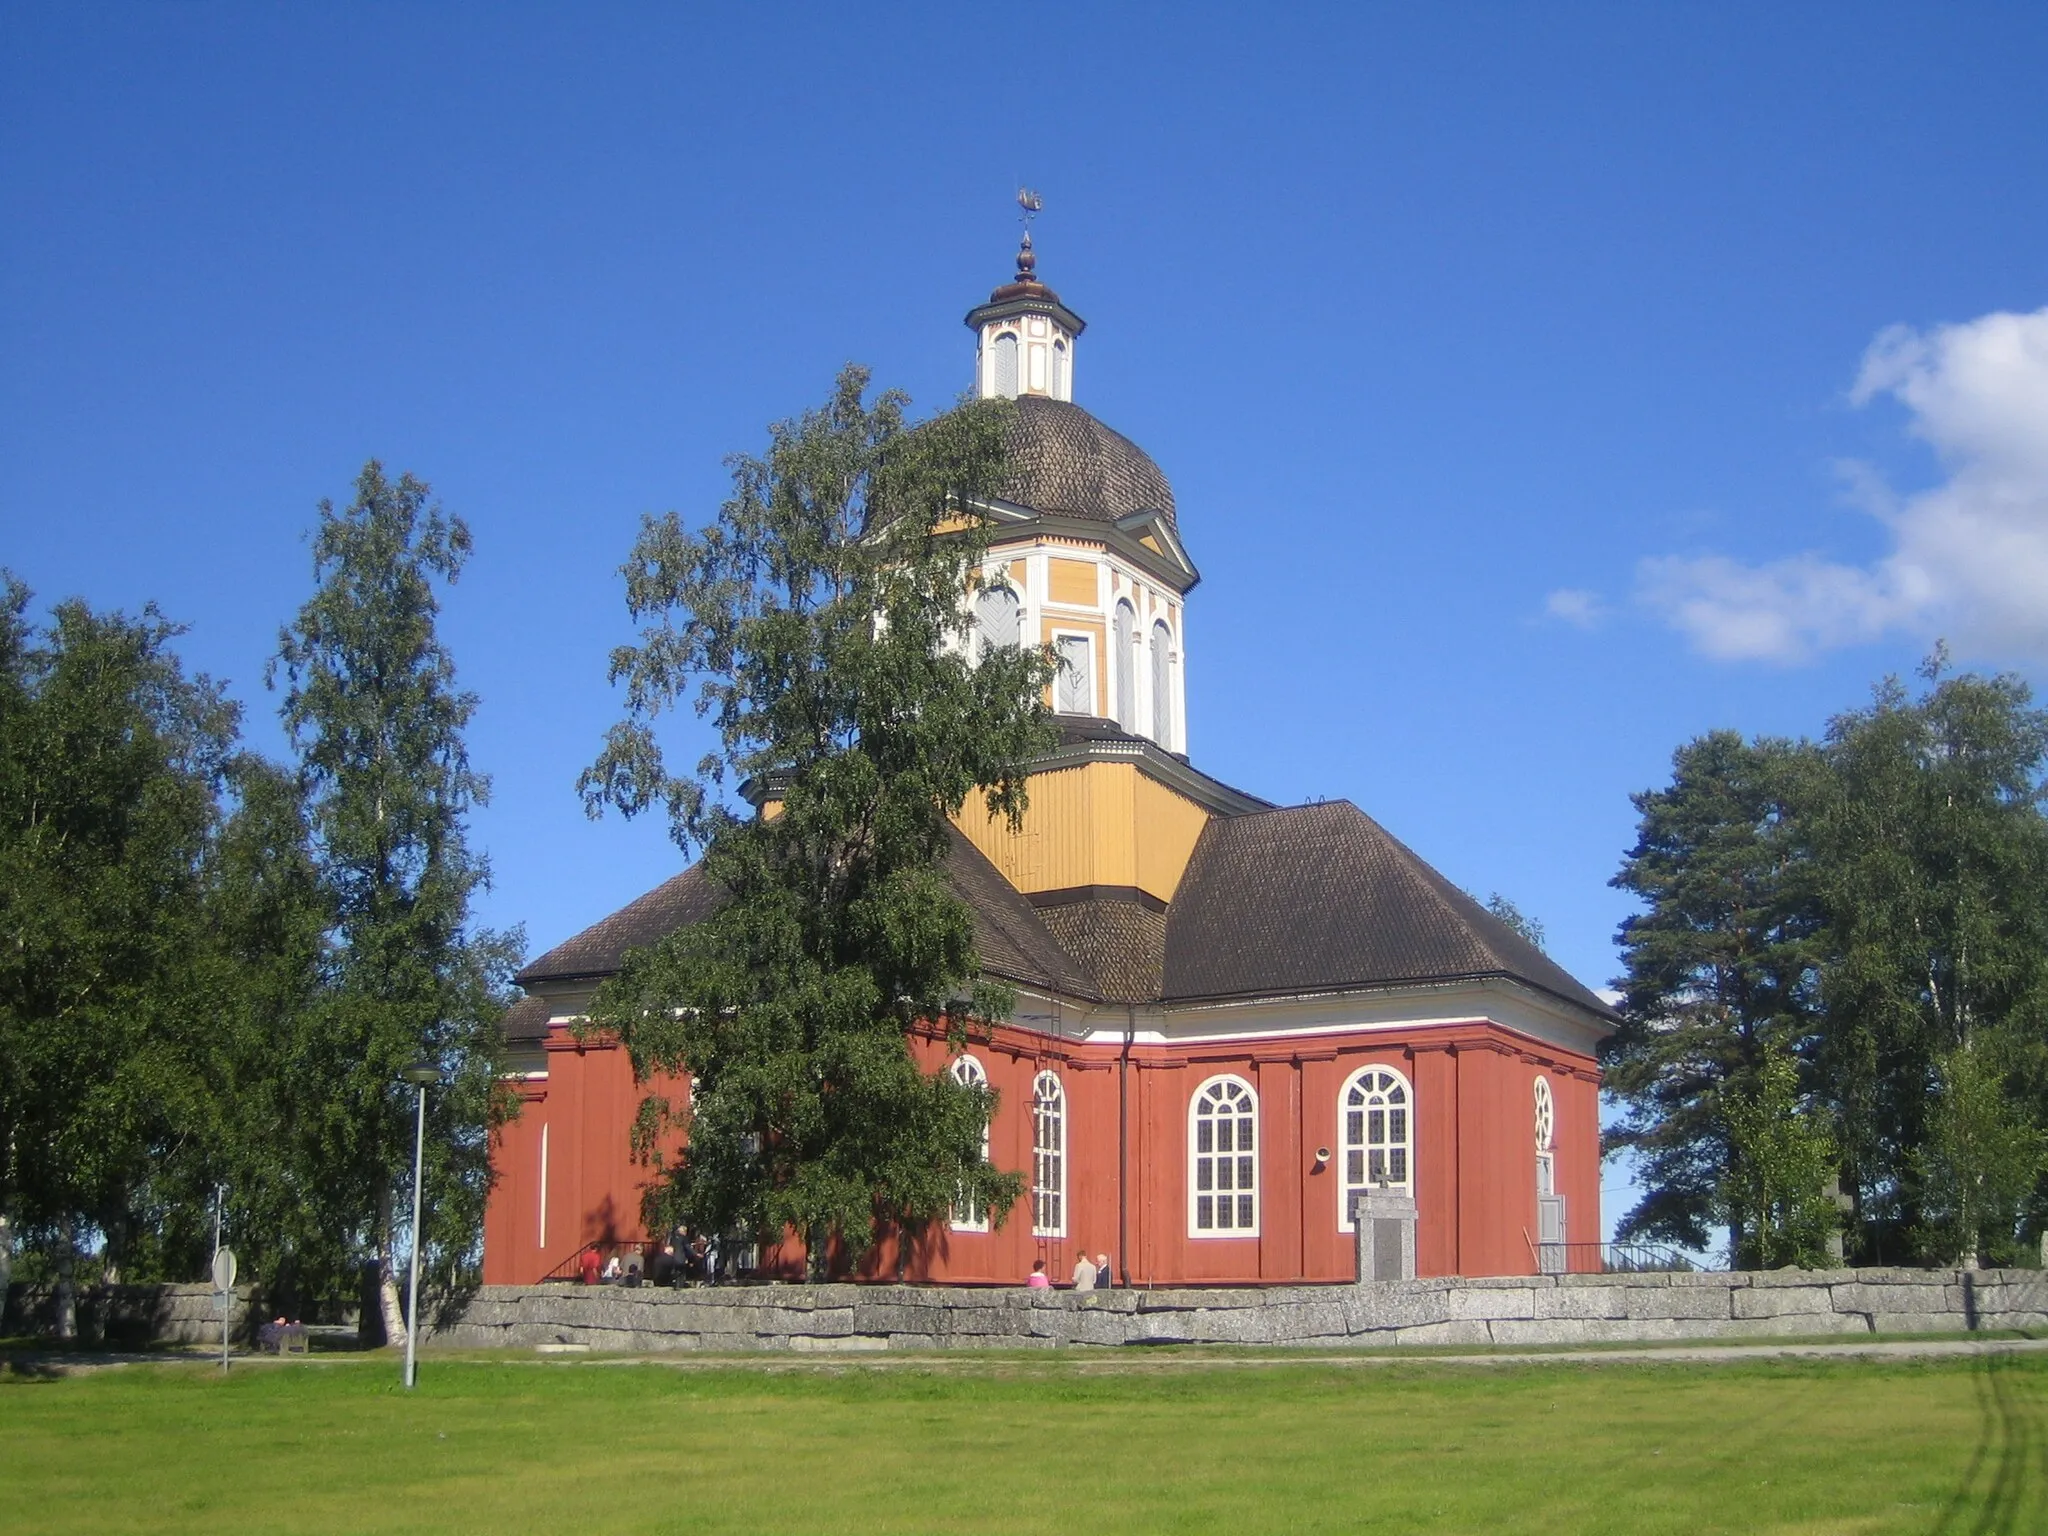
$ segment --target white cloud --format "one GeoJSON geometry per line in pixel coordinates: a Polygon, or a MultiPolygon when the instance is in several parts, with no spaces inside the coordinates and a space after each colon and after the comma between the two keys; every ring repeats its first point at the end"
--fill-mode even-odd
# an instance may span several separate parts
{"type": "Polygon", "coordinates": [[[1578,628],[1590,630],[1598,625],[1606,615],[1605,606],[1597,594],[1586,589],[1559,589],[1548,594],[1545,601],[1545,611],[1547,616],[1578,628]]]}
{"type": "Polygon", "coordinates": [[[1966,323],[1920,331],[1896,326],[1879,335],[1867,351],[1849,399],[1859,407],[1882,395],[1896,398],[1911,414],[1910,430],[1934,448],[1948,476],[1931,489],[1898,498],[1868,465],[1842,466],[1853,500],[1891,531],[1891,552],[1869,565],[1843,564],[1810,553],[1751,566],[1719,556],[1654,558],[1639,567],[1638,596],[1710,657],[1795,662],[1826,649],[1876,638],[1893,630],[1945,635],[1966,653],[2048,658],[2048,307],[2030,314],[1994,313],[1966,323]]]}

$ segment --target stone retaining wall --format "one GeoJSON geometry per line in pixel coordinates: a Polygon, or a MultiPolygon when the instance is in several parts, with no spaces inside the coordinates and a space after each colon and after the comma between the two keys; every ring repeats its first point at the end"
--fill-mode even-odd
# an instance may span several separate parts
{"type": "Polygon", "coordinates": [[[1845,1271],[1457,1278],[1318,1287],[1074,1292],[833,1284],[670,1290],[562,1285],[482,1288],[460,1303],[446,1302],[428,1340],[454,1347],[571,1345],[626,1351],[848,1351],[1168,1344],[1258,1344],[1311,1346],[1532,1345],[1797,1335],[2048,1329],[2048,1275],[2034,1270],[1948,1271],[1866,1269],[1845,1271]]]}
{"type": "MultiPolygon", "coordinates": [[[[81,1286],[76,1297],[77,1336],[84,1341],[136,1346],[148,1343],[219,1344],[221,1325],[210,1284],[81,1286]]],[[[0,1334],[55,1334],[56,1299],[54,1286],[15,1283],[7,1287],[0,1310],[0,1334]]],[[[246,1326],[254,1287],[238,1285],[229,1322],[232,1336],[240,1338],[246,1326]]]]}

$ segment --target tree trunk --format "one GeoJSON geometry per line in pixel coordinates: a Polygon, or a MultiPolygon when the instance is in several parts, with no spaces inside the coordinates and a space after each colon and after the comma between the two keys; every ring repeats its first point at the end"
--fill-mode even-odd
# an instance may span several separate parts
{"type": "Polygon", "coordinates": [[[59,1340],[72,1341],[76,1336],[75,1234],[73,1221],[67,1216],[61,1225],[56,1294],[56,1332],[59,1340]]]}
{"type": "Polygon", "coordinates": [[[379,1301],[387,1343],[396,1343],[405,1337],[406,1325],[398,1283],[392,1216],[392,1196],[388,1190],[384,1193],[379,1254],[379,1301]]]}

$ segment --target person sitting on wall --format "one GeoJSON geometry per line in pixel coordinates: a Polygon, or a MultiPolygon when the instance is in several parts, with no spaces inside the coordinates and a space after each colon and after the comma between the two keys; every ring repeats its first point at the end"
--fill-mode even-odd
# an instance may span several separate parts
{"type": "Polygon", "coordinates": [[[1097,1285],[1097,1267],[1090,1259],[1084,1249],[1077,1259],[1072,1274],[1072,1288],[1077,1291],[1092,1291],[1097,1285]]]}
{"type": "Polygon", "coordinates": [[[578,1258],[578,1267],[582,1282],[586,1285],[596,1285],[600,1278],[601,1256],[596,1246],[592,1243],[584,1248],[578,1258]]]}
{"type": "Polygon", "coordinates": [[[637,1250],[626,1256],[621,1282],[627,1288],[640,1288],[643,1278],[643,1257],[637,1250]]]}
{"type": "Polygon", "coordinates": [[[1049,1289],[1051,1284],[1047,1271],[1045,1261],[1041,1259],[1034,1262],[1033,1268],[1026,1282],[1027,1287],[1035,1289],[1049,1289]]]}
{"type": "Polygon", "coordinates": [[[616,1284],[621,1280],[623,1272],[619,1254],[614,1252],[606,1262],[602,1272],[602,1283],[609,1285],[616,1284]]]}

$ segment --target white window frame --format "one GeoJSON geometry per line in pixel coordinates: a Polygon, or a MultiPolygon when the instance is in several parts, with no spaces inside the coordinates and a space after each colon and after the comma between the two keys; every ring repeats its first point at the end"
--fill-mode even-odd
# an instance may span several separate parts
{"type": "Polygon", "coordinates": [[[1058,1073],[1046,1069],[1035,1076],[1033,1087],[1033,1167],[1032,1212],[1034,1237],[1065,1237],[1068,1200],[1067,1157],[1067,1097],[1058,1073]]]}
{"type": "Polygon", "coordinates": [[[1020,336],[1014,330],[1003,330],[992,336],[990,344],[991,353],[989,395],[1010,399],[1017,398],[1023,367],[1021,353],[1023,344],[1020,336]],[[1010,344],[1009,354],[1011,362],[1009,389],[1005,392],[1001,366],[1004,353],[1003,344],[1006,339],[1010,344]]]}
{"type": "Polygon", "coordinates": [[[1403,1179],[1387,1179],[1386,1188],[1402,1190],[1413,1199],[1415,1187],[1415,1096],[1412,1081],[1398,1069],[1380,1064],[1367,1064],[1346,1077],[1337,1097],[1339,1231],[1355,1231],[1351,1211],[1354,1194],[1381,1187],[1371,1179],[1371,1154],[1376,1150],[1384,1154],[1400,1152],[1403,1179]],[[1397,1141],[1388,1129],[1376,1147],[1371,1137],[1371,1115],[1376,1107],[1386,1118],[1381,1124],[1388,1125],[1396,1111],[1402,1116],[1403,1134],[1397,1141]],[[1352,1180],[1352,1157],[1356,1152],[1360,1162],[1360,1181],[1352,1180]],[[1367,1102],[1355,1106],[1350,1102],[1354,1091],[1362,1089],[1367,1102]],[[1359,1115],[1360,1133],[1356,1141],[1352,1138],[1352,1114],[1359,1115]],[[1397,1090],[1400,1096],[1398,1104],[1386,1099],[1386,1095],[1397,1090]],[[1374,1096],[1382,1100],[1377,1107],[1371,1102],[1374,1096]]]}
{"type": "Polygon", "coordinates": [[[1177,691],[1175,646],[1172,629],[1164,618],[1153,620],[1150,630],[1148,645],[1150,652],[1151,735],[1156,744],[1169,751],[1176,750],[1174,725],[1179,713],[1177,691]]]}
{"type": "Polygon", "coordinates": [[[1083,671],[1087,690],[1086,708],[1079,710],[1067,710],[1060,707],[1061,678],[1065,671],[1064,665],[1053,681],[1054,713],[1098,718],[1101,714],[1096,696],[1096,659],[1094,653],[1096,636],[1092,631],[1063,627],[1052,627],[1050,640],[1055,656],[1065,660],[1060,651],[1061,639],[1071,638],[1082,641],[1087,650],[1087,664],[1083,671]]]}
{"type": "Polygon", "coordinates": [[[1209,1077],[1196,1088],[1188,1103],[1187,1179],[1188,1191],[1187,1221],[1189,1237],[1196,1240],[1254,1238],[1260,1233],[1260,1164],[1265,1137],[1259,1118],[1257,1089],[1241,1075],[1225,1073],[1209,1077]],[[1201,1200],[1217,1198],[1220,1173],[1231,1185],[1225,1197],[1237,1202],[1230,1211],[1234,1219],[1243,1213],[1243,1198],[1251,1199],[1251,1219],[1248,1224],[1214,1225],[1200,1225],[1201,1200]],[[1237,1128],[1249,1120],[1253,1144],[1248,1154],[1237,1149],[1237,1128]],[[1216,1128],[1226,1119],[1232,1128],[1232,1148],[1222,1151],[1216,1128]],[[1211,1150],[1203,1151],[1201,1133],[1205,1126],[1213,1133],[1211,1150]],[[1214,1110],[1227,1103],[1230,1113],[1218,1116],[1214,1110]],[[1205,1171],[1209,1172],[1210,1189],[1203,1189],[1205,1171]],[[1232,1096],[1223,1090],[1234,1087],[1241,1096],[1232,1096]],[[1247,1161],[1249,1188],[1245,1188],[1247,1161]]]}
{"type": "MultiPolygon", "coordinates": [[[[979,1088],[985,1096],[988,1091],[987,1071],[975,1056],[963,1053],[952,1062],[949,1071],[955,1082],[964,1087],[979,1088]]],[[[963,1233],[987,1233],[990,1229],[989,1212],[985,1207],[977,1209],[970,1201],[963,1217],[961,1206],[956,1202],[948,1217],[951,1231],[963,1233]]],[[[982,1159],[988,1161],[991,1146],[988,1119],[985,1115],[982,1131],[982,1159]]]]}

